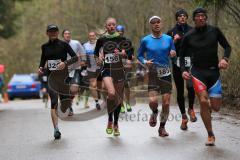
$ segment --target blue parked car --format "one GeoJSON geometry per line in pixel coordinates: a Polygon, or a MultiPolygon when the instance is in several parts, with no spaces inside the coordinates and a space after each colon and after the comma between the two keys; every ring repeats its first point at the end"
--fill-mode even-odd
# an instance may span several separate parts
{"type": "Polygon", "coordinates": [[[41,84],[40,82],[35,80],[31,74],[14,74],[9,83],[8,82],[8,87],[7,92],[10,100],[12,100],[15,98],[39,98],[40,96],[41,84]]]}

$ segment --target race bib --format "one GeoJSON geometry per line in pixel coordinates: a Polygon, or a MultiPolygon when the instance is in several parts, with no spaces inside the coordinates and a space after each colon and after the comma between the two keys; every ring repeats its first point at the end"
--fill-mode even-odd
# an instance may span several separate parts
{"type": "Polygon", "coordinates": [[[43,82],[47,82],[47,76],[43,76],[42,78],[43,82]]]}
{"type": "Polygon", "coordinates": [[[57,68],[58,64],[62,61],[59,59],[57,60],[48,60],[48,69],[51,71],[57,70],[57,68]]]}
{"type": "Polygon", "coordinates": [[[75,70],[73,70],[69,72],[69,77],[73,78],[75,73],[75,70]]]}
{"type": "Polygon", "coordinates": [[[115,63],[119,62],[119,55],[116,55],[113,53],[109,54],[106,54],[105,57],[105,63],[115,63]]]}
{"type": "MultiPolygon", "coordinates": [[[[185,67],[190,67],[191,65],[191,58],[189,57],[185,57],[185,67]]],[[[181,58],[177,57],[177,66],[180,67],[180,59],[181,58]]]]}
{"type": "Polygon", "coordinates": [[[157,76],[160,77],[165,77],[170,75],[171,73],[170,68],[168,67],[158,67],[157,70],[157,76]]]}

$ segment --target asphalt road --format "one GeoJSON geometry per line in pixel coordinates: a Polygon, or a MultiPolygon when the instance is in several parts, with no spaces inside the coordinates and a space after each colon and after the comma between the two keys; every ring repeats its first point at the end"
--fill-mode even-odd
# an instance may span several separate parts
{"type": "Polygon", "coordinates": [[[204,145],[207,137],[207,135],[199,114],[197,112],[198,121],[195,123],[189,123],[189,127],[188,131],[181,131],[179,127],[181,122],[178,108],[175,106],[171,106],[171,113],[166,128],[170,135],[169,137],[165,138],[158,137],[158,127],[152,128],[148,126],[148,121],[150,110],[146,104],[138,104],[133,107],[133,112],[121,115],[120,122],[121,137],[114,137],[105,133],[107,118],[106,114],[98,113],[92,105],[90,109],[84,109],[82,103],[78,106],[74,105],[75,117],[59,121],[59,126],[62,133],[62,140],[53,140],[53,131],[50,116],[50,108],[45,108],[41,100],[17,100],[4,104],[0,104],[0,160],[64,160],[68,159],[73,160],[122,160],[126,159],[131,160],[152,160],[156,159],[177,160],[204,160],[208,159],[235,160],[240,160],[240,121],[230,116],[222,115],[215,113],[213,115],[213,124],[216,137],[216,146],[212,147],[207,147],[204,145]],[[83,119],[79,116],[90,116],[95,115],[88,119],[83,119]]]}

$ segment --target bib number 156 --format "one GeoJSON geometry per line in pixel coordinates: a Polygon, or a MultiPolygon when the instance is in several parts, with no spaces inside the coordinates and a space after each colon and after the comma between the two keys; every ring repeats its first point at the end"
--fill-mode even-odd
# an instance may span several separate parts
{"type": "Polygon", "coordinates": [[[105,57],[105,63],[115,63],[119,62],[119,56],[118,55],[110,54],[106,54],[105,57]]]}

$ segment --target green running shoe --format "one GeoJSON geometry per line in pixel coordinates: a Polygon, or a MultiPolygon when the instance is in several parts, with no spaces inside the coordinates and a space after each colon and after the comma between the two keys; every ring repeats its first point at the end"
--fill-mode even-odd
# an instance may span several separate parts
{"type": "Polygon", "coordinates": [[[112,135],[116,136],[120,136],[120,133],[118,125],[115,125],[114,128],[114,134],[112,135]]]}
{"type": "Polygon", "coordinates": [[[125,113],[125,108],[123,104],[121,107],[121,108],[120,112],[123,113],[125,113]]]}
{"type": "Polygon", "coordinates": [[[131,106],[127,103],[126,104],[127,112],[132,112],[132,110],[131,106]]]}
{"type": "Polygon", "coordinates": [[[106,130],[107,135],[108,134],[112,134],[113,132],[113,123],[112,122],[108,122],[108,124],[106,130]]]}

